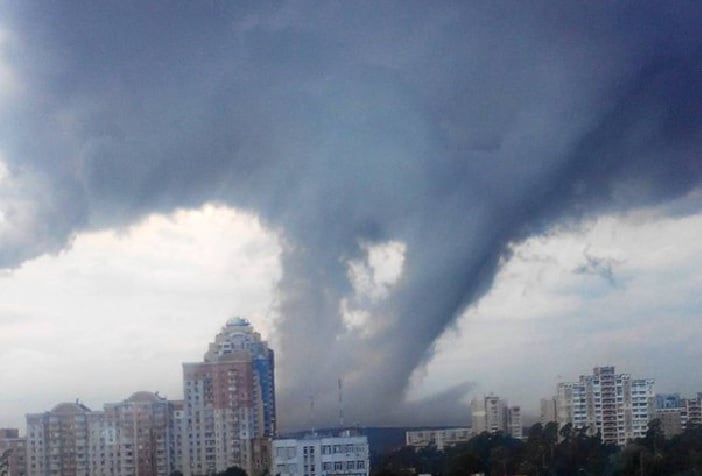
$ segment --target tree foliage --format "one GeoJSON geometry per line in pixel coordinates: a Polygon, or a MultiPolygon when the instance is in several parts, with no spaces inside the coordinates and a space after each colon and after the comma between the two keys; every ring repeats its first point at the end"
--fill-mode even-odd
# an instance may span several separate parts
{"type": "Polygon", "coordinates": [[[565,425],[559,431],[555,422],[545,425],[537,424],[529,428],[525,440],[517,440],[501,433],[492,434],[484,433],[475,436],[466,443],[439,452],[435,447],[415,450],[406,447],[386,455],[373,470],[373,476],[405,476],[428,473],[437,476],[464,476],[481,473],[491,476],[511,475],[544,476],[679,476],[702,475],[702,426],[691,425],[682,433],[671,438],[664,437],[661,423],[655,419],[649,425],[646,437],[631,442],[623,448],[602,444],[599,435],[590,435],[586,429],[565,425]]]}
{"type": "Polygon", "coordinates": [[[247,472],[243,469],[237,466],[233,466],[228,468],[224,471],[217,473],[217,476],[247,476],[247,472]]]}

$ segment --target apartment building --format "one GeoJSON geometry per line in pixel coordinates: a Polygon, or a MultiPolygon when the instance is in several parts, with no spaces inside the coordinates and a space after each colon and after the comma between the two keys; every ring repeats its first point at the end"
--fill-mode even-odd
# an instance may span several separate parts
{"type": "Polygon", "coordinates": [[[507,401],[493,395],[489,395],[481,398],[473,398],[471,401],[471,412],[472,430],[475,435],[479,434],[483,432],[504,432],[516,438],[522,438],[521,413],[519,406],[509,407],[507,401]]]}
{"type": "Polygon", "coordinates": [[[513,406],[508,408],[508,413],[507,433],[514,438],[518,439],[522,439],[523,435],[523,431],[521,415],[521,408],[518,406],[513,406]]]}
{"type": "Polygon", "coordinates": [[[0,428],[0,475],[4,470],[8,476],[27,476],[27,442],[26,438],[20,438],[18,428],[0,428]]]}
{"type": "Polygon", "coordinates": [[[544,426],[552,422],[558,422],[558,414],[557,409],[558,405],[558,401],[557,397],[553,396],[548,398],[542,398],[540,401],[540,417],[539,422],[544,426]]]}
{"type": "Polygon", "coordinates": [[[689,425],[702,424],[702,393],[697,393],[696,397],[683,398],[677,393],[671,394],[657,394],[655,398],[655,417],[661,421],[664,433],[669,437],[680,433],[686,429],[689,425]]]}
{"type": "Polygon", "coordinates": [[[170,401],[156,393],[141,391],[119,403],[106,404],[103,411],[92,411],[81,403],[61,403],[48,412],[27,415],[27,475],[32,476],[120,476],[125,475],[148,476],[167,476],[179,468],[179,454],[175,451],[180,432],[175,416],[182,403],[170,401]]]}
{"type": "Polygon", "coordinates": [[[202,362],[183,364],[183,381],[184,395],[182,421],[183,429],[182,451],[183,472],[186,476],[204,475],[225,470],[229,467],[238,466],[246,470],[250,476],[255,476],[266,472],[270,465],[270,442],[275,432],[274,353],[246,319],[235,318],[229,320],[210,344],[202,362]]]}
{"type": "Polygon", "coordinates": [[[654,417],[655,397],[655,379],[634,379],[628,374],[616,374],[613,367],[598,367],[593,369],[593,375],[581,375],[578,382],[562,382],[557,385],[557,415],[559,426],[571,423],[575,428],[587,428],[590,435],[599,434],[603,442],[607,444],[625,445],[628,440],[645,436],[649,421],[654,417]]]}
{"type": "Polygon", "coordinates": [[[446,447],[450,447],[460,443],[467,442],[472,436],[472,432],[471,428],[446,428],[444,429],[430,429],[410,431],[406,431],[406,445],[411,447],[418,448],[435,447],[438,451],[443,451],[446,447]]]}
{"type": "Polygon", "coordinates": [[[369,454],[367,438],[363,436],[355,436],[347,431],[338,436],[320,436],[314,433],[299,439],[277,439],[273,441],[273,473],[280,476],[369,476],[369,454]]]}

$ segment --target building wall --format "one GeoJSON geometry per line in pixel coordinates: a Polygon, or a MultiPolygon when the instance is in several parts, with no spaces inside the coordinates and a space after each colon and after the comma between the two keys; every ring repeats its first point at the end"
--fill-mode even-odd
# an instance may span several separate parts
{"type": "Polygon", "coordinates": [[[665,436],[668,438],[672,437],[681,433],[683,429],[680,408],[663,408],[655,411],[655,418],[659,419],[661,423],[661,427],[665,436]]]}
{"type": "Polygon", "coordinates": [[[18,429],[14,428],[0,428],[0,467],[8,471],[7,475],[14,476],[26,476],[28,471],[27,464],[27,442],[26,438],[20,438],[18,429]]]}
{"type": "Polygon", "coordinates": [[[508,434],[514,438],[518,439],[522,439],[523,435],[523,430],[521,416],[521,410],[519,406],[513,406],[508,408],[508,434]]]}
{"type": "Polygon", "coordinates": [[[417,448],[434,447],[440,451],[447,447],[453,446],[459,443],[466,442],[472,437],[472,433],[471,428],[448,428],[444,429],[420,430],[406,432],[406,445],[417,448]]]}
{"type": "Polygon", "coordinates": [[[558,422],[558,399],[554,396],[555,397],[542,398],[540,404],[540,423],[544,426],[551,422],[558,422]]]}
{"type": "Polygon", "coordinates": [[[501,399],[493,395],[480,398],[472,398],[471,403],[472,427],[473,434],[479,434],[485,431],[490,432],[504,432],[516,438],[522,438],[521,415],[519,407],[512,407],[514,410],[514,424],[510,419],[510,409],[506,400],[501,399]]]}
{"type": "Polygon", "coordinates": [[[185,475],[202,475],[225,470],[229,467],[238,466],[246,470],[249,475],[254,476],[265,472],[270,464],[270,439],[274,436],[276,423],[275,410],[274,354],[246,320],[236,318],[229,320],[209,346],[202,362],[183,364],[183,383],[184,387],[182,445],[183,471],[185,475]]]}
{"type": "Polygon", "coordinates": [[[277,476],[369,476],[369,455],[367,438],[363,436],[353,436],[347,434],[339,437],[319,437],[315,435],[300,439],[281,439],[273,440],[273,459],[272,464],[273,474],[277,476]]]}
{"type": "Polygon", "coordinates": [[[582,375],[578,382],[559,383],[557,387],[557,415],[559,426],[571,424],[576,428],[588,428],[588,433],[592,435],[599,434],[603,443],[625,445],[629,440],[644,437],[647,430],[648,422],[653,418],[655,407],[655,381],[651,379],[633,379],[629,374],[616,374],[613,367],[596,367],[591,375],[582,375]]]}
{"type": "Polygon", "coordinates": [[[38,414],[27,414],[28,474],[32,476],[54,475],[59,476],[89,476],[90,449],[89,438],[89,419],[90,409],[79,403],[64,403],[56,406],[52,411],[38,414]]]}
{"type": "Polygon", "coordinates": [[[171,451],[180,432],[173,419],[175,414],[175,404],[152,392],[137,392],[123,402],[105,405],[104,411],[94,412],[79,403],[59,404],[49,412],[27,415],[27,454],[28,474],[32,476],[58,475],[63,476],[120,476],[124,475],[145,476],[166,476],[179,467],[176,453],[171,451]]]}

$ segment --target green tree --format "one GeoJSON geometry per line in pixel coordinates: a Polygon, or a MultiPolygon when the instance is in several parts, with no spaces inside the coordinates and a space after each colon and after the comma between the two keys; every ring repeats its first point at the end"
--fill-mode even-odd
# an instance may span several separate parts
{"type": "Polygon", "coordinates": [[[225,471],[217,473],[217,476],[247,476],[247,474],[245,470],[237,466],[228,467],[225,471]]]}

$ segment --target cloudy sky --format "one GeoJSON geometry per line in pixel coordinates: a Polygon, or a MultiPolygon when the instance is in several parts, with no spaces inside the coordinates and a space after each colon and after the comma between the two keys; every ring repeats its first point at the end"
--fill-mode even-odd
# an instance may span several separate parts
{"type": "Polygon", "coordinates": [[[702,179],[702,7],[694,3],[448,2],[24,2],[0,1],[0,424],[22,426],[22,415],[79,398],[95,409],[145,388],[179,398],[181,362],[199,360],[221,325],[233,314],[249,318],[277,350],[278,408],[282,428],[309,425],[308,400],[314,395],[317,425],[334,421],[337,377],[344,378],[346,419],[366,424],[467,422],[466,399],[493,391],[534,413],[540,397],[552,394],[557,379],[570,379],[606,363],[636,375],[657,378],[659,391],[702,391],[696,364],[701,359],[702,179]]]}

